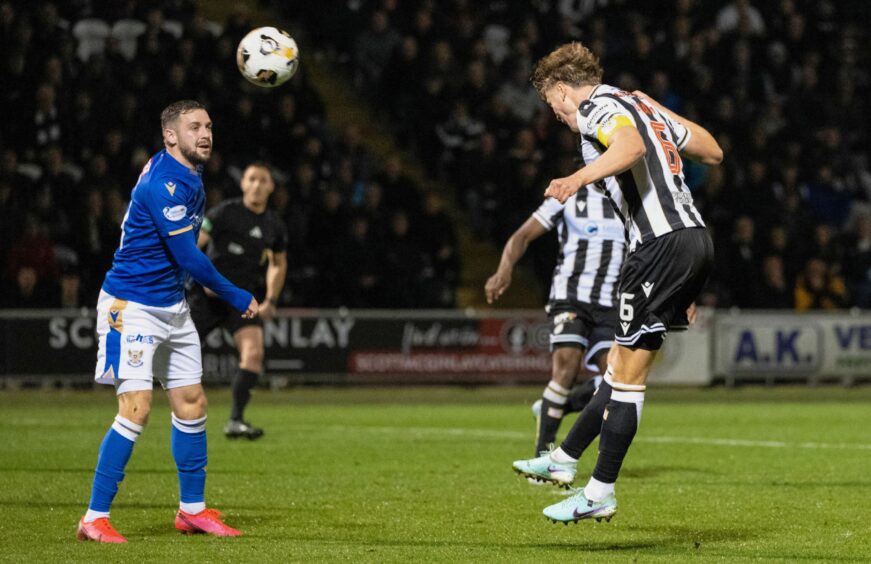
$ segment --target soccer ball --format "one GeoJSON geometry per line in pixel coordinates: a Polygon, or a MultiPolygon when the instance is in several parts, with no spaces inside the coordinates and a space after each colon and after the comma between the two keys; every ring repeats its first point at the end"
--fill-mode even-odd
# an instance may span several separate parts
{"type": "Polygon", "coordinates": [[[299,51],[295,40],[286,32],[273,27],[260,27],[249,32],[240,42],[237,49],[237,65],[242,75],[250,82],[258,86],[270,88],[281,85],[293,76],[299,66],[299,51]]]}

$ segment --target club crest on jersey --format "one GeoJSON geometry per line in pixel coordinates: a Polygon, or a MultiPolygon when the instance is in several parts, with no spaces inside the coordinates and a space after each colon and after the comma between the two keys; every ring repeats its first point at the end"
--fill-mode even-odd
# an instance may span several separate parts
{"type": "Polygon", "coordinates": [[[255,226],[249,231],[249,235],[253,238],[261,239],[263,235],[261,230],[259,226],[255,226]]]}
{"type": "Polygon", "coordinates": [[[187,212],[186,206],[182,205],[176,205],[178,206],[168,207],[168,206],[163,209],[163,214],[165,218],[171,221],[178,221],[182,219],[186,216],[187,212]]]}
{"type": "Polygon", "coordinates": [[[595,107],[594,103],[588,99],[583,101],[580,105],[578,110],[583,117],[588,117],[590,113],[595,107]]]}
{"type": "Polygon", "coordinates": [[[144,351],[142,350],[136,350],[128,349],[128,359],[127,364],[130,366],[135,368],[140,366],[144,363],[142,359],[144,351]]]}
{"type": "Polygon", "coordinates": [[[171,197],[172,195],[173,197],[177,186],[174,182],[166,182],[164,185],[169,192],[171,197]]]}

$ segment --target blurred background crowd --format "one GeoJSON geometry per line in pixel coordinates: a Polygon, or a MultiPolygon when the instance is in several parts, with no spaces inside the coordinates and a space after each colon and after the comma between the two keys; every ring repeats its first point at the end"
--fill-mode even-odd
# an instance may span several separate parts
{"type": "MultiPolygon", "coordinates": [[[[823,0],[732,1],[668,0],[655,12],[642,0],[424,0],[420,2],[343,0],[331,11],[317,3],[262,1],[306,33],[300,72],[275,92],[246,86],[234,61],[236,43],[255,24],[241,11],[223,23],[208,22],[190,0],[41,2],[0,0],[0,218],[0,256],[4,257],[2,307],[92,306],[115,247],[130,190],[147,156],[161,147],[158,113],[171,100],[194,97],[207,104],[215,122],[216,151],[203,176],[210,206],[237,194],[240,169],[255,158],[272,163],[278,185],[271,204],[286,220],[290,236],[288,283],[281,305],[372,307],[453,307],[462,264],[480,259],[459,254],[458,230],[500,246],[539,204],[549,179],[569,174],[577,165],[576,138],[555,119],[527,81],[534,61],[565,41],[582,40],[601,58],[607,83],[644,91],[672,109],[710,128],[727,155],[720,168],[686,164],[687,181],[717,243],[716,270],[701,302],[718,307],[815,309],[871,306],[871,164],[869,160],[869,47],[862,2],[823,0]],[[444,190],[425,192],[405,169],[399,153],[375,157],[358,126],[332,127],[325,118],[325,104],[306,74],[305,56],[318,56],[334,67],[402,147],[410,151],[444,190]]],[[[557,248],[553,238],[537,242],[527,260],[546,290],[557,248]]]]}

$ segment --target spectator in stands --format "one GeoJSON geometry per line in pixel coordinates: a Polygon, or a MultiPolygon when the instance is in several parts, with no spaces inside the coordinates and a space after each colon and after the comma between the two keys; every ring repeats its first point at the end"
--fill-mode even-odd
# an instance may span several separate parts
{"type": "Polygon", "coordinates": [[[396,45],[401,41],[401,35],[391,26],[387,14],[379,9],[372,14],[369,27],[358,34],[355,42],[354,53],[357,72],[358,86],[362,91],[372,97],[377,96],[381,89],[379,82],[396,45]]]}
{"type": "Polygon", "coordinates": [[[850,292],[854,297],[854,304],[858,307],[866,309],[871,307],[871,212],[865,211],[858,214],[853,223],[853,228],[849,234],[846,243],[846,257],[844,261],[844,274],[847,280],[850,292]]]}
{"type": "Polygon", "coordinates": [[[403,210],[412,220],[417,217],[421,209],[421,197],[420,190],[412,178],[405,173],[401,156],[397,151],[387,155],[384,161],[382,171],[373,178],[383,189],[383,207],[389,213],[403,210]]]}
{"type": "Polygon", "coordinates": [[[12,277],[12,283],[3,291],[3,295],[0,299],[3,308],[16,308],[29,309],[45,307],[50,303],[51,285],[49,281],[40,278],[36,269],[30,266],[22,266],[11,271],[12,277]]]}
{"type": "Polygon", "coordinates": [[[759,286],[760,259],[755,237],[755,222],[748,216],[740,216],[735,223],[730,246],[726,249],[728,269],[727,274],[733,299],[733,305],[744,308],[748,308],[757,306],[759,286]]]}
{"type": "Polygon", "coordinates": [[[7,260],[8,272],[15,274],[23,267],[28,266],[34,269],[37,275],[41,279],[53,280],[57,273],[57,268],[53,246],[48,234],[48,227],[39,222],[33,214],[28,214],[25,220],[24,229],[17,240],[11,246],[7,260]]]}
{"type": "Polygon", "coordinates": [[[457,238],[453,223],[444,210],[445,203],[442,195],[435,191],[429,191],[425,198],[423,213],[416,223],[415,229],[418,242],[432,265],[437,279],[444,282],[445,287],[438,297],[438,307],[454,307],[454,291],[459,280],[460,260],[457,245],[457,238]]]}
{"type": "Polygon", "coordinates": [[[384,275],[383,262],[384,249],[380,247],[371,232],[368,219],[362,215],[355,215],[351,221],[347,236],[342,242],[339,251],[340,257],[343,304],[349,307],[366,308],[383,307],[387,297],[381,291],[383,284],[381,279],[384,275]]]}
{"type": "Polygon", "coordinates": [[[829,310],[843,308],[847,305],[846,285],[843,279],[839,276],[831,273],[829,266],[822,259],[813,258],[806,262],[804,270],[797,279],[794,292],[795,296],[795,310],[800,311],[823,309],[829,310]]]}
{"type": "Polygon", "coordinates": [[[794,301],[794,288],[788,284],[784,270],[783,259],[778,255],[769,255],[762,260],[762,279],[755,307],[763,309],[792,309],[794,301]]]}
{"type": "Polygon", "coordinates": [[[426,258],[416,241],[410,236],[410,224],[408,216],[403,211],[396,211],[390,219],[389,228],[385,239],[384,252],[384,266],[383,270],[385,295],[384,305],[388,307],[403,308],[424,307],[428,305],[421,294],[421,285],[425,279],[426,258]]]}

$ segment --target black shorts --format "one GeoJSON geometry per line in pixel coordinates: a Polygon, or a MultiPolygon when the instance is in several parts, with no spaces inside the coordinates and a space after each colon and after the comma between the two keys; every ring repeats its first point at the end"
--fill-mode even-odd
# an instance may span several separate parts
{"type": "Polygon", "coordinates": [[[252,319],[243,318],[241,313],[220,298],[207,296],[201,286],[196,284],[187,290],[187,299],[191,312],[191,316],[202,342],[214,328],[221,326],[233,334],[240,329],[247,326],[262,326],[262,322],[259,316],[252,319]]]}
{"type": "Polygon", "coordinates": [[[549,303],[546,309],[551,322],[550,345],[551,351],[561,346],[571,346],[585,349],[584,364],[589,371],[598,372],[596,357],[602,353],[606,353],[613,343],[617,318],[617,309],[582,302],[562,300],[554,300],[549,303]]]}
{"type": "Polygon", "coordinates": [[[713,244],[707,230],[700,228],[687,228],[669,233],[644,244],[635,252],[627,256],[621,271],[618,299],[619,320],[615,339],[618,344],[628,347],[655,350],[659,349],[667,332],[685,330],[688,326],[686,311],[698,295],[706,282],[713,265],[713,244]]]}

